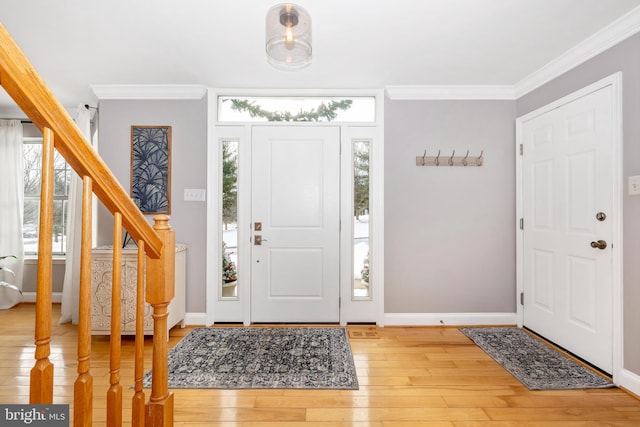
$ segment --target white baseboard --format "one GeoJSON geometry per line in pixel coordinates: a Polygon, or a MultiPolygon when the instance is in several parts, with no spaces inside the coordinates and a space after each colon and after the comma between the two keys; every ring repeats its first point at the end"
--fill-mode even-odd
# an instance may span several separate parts
{"type": "Polygon", "coordinates": [[[192,326],[197,325],[201,325],[203,326],[207,324],[206,321],[206,313],[185,313],[185,324],[188,325],[192,326]]]}
{"type": "Polygon", "coordinates": [[[384,326],[477,326],[486,325],[516,325],[516,313],[385,313],[384,318],[384,326]]]}
{"type": "MultiPolygon", "coordinates": [[[[386,313],[384,316],[384,325],[389,326],[479,326],[486,325],[516,325],[516,313],[386,313]]],[[[185,313],[185,325],[207,325],[207,318],[206,313],[185,313]]]]}
{"type": "MultiPolygon", "coordinates": [[[[22,302],[33,303],[37,302],[36,301],[36,292],[23,292],[23,295],[22,302]]],[[[52,295],[52,302],[55,303],[60,303],[62,298],[62,293],[60,292],[53,292],[52,295]]]]}
{"type": "Polygon", "coordinates": [[[619,386],[624,388],[628,390],[636,395],[640,396],[640,375],[634,373],[630,371],[623,369],[620,375],[619,386]]]}

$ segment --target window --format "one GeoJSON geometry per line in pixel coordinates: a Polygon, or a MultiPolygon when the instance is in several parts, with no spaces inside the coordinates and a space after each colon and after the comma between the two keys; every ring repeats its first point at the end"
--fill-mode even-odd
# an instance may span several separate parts
{"type": "Polygon", "coordinates": [[[222,297],[238,297],[238,276],[237,272],[238,252],[238,231],[237,227],[238,219],[238,187],[237,183],[238,177],[238,140],[223,140],[221,161],[222,197],[221,213],[222,221],[222,297]]]}
{"type": "Polygon", "coordinates": [[[353,296],[371,298],[370,287],[371,280],[370,273],[370,248],[369,244],[370,232],[370,141],[353,141],[353,219],[354,223],[353,230],[353,253],[354,257],[353,296]]]}
{"type": "MultiPolygon", "coordinates": [[[[24,204],[23,235],[26,255],[35,255],[38,251],[38,238],[41,184],[42,137],[25,137],[23,146],[24,160],[24,204]]],[[[54,155],[54,185],[52,250],[54,255],[64,255],[66,251],[66,223],[68,199],[71,170],[62,156],[55,150],[54,155]]]]}

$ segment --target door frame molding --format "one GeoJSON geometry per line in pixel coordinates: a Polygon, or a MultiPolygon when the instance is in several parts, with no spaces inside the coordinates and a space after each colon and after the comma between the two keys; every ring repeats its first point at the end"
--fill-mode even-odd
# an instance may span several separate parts
{"type": "MultiPolygon", "coordinates": [[[[306,124],[316,126],[332,126],[341,128],[341,179],[341,199],[340,216],[342,220],[340,243],[340,293],[341,297],[340,324],[362,321],[374,322],[380,326],[384,325],[384,128],[384,89],[326,90],[217,89],[208,88],[207,93],[208,112],[207,119],[207,194],[206,259],[219,261],[206,263],[205,295],[205,326],[222,321],[241,322],[247,326],[251,324],[250,313],[250,289],[246,286],[239,287],[239,300],[219,299],[219,282],[215,279],[221,277],[220,254],[221,233],[220,228],[221,185],[218,167],[221,155],[219,147],[219,138],[230,137],[246,142],[240,145],[238,185],[241,192],[251,188],[251,177],[246,168],[251,162],[250,149],[251,129],[252,125],[269,126],[305,125],[306,123],[242,122],[217,122],[218,96],[291,96],[314,96],[375,97],[375,122],[315,122],[306,124]],[[372,215],[371,264],[372,278],[375,274],[370,301],[350,299],[350,288],[345,281],[345,264],[352,271],[352,244],[347,249],[346,236],[350,236],[351,226],[345,224],[346,215],[352,208],[345,195],[352,187],[352,178],[346,174],[351,160],[349,137],[362,137],[366,135],[372,137],[370,206],[372,215]],[[241,317],[237,317],[238,312],[242,313],[241,317]]],[[[238,241],[248,241],[248,230],[243,230],[244,225],[250,227],[250,206],[238,205],[239,224],[238,241]]],[[[250,250],[238,249],[239,273],[250,280],[250,270],[244,272],[241,264],[250,265],[250,250]]]]}
{"type": "Polygon", "coordinates": [[[623,149],[622,126],[622,73],[618,72],[596,82],[537,109],[516,119],[516,222],[517,229],[516,234],[516,317],[518,326],[522,328],[524,311],[520,300],[520,296],[524,289],[524,283],[523,270],[524,230],[520,228],[520,220],[523,216],[523,185],[522,166],[523,158],[520,154],[520,146],[523,142],[523,126],[528,121],[589,94],[609,86],[612,88],[612,172],[613,176],[612,205],[614,212],[611,216],[613,233],[612,258],[612,335],[613,339],[612,360],[612,372],[614,384],[619,384],[623,365],[623,286],[622,275],[623,245],[622,239],[623,193],[623,180],[622,157],[623,149]]]}

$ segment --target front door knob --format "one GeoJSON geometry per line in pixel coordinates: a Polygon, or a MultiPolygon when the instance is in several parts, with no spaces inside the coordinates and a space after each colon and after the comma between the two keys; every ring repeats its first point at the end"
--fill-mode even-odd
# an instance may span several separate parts
{"type": "Polygon", "coordinates": [[[591,247],[594,248],[601,249],[599,250],[604,250],[607,246],[607,242],[603,240],[599,240],[596,242],[597,241],[592,241],[591,243],[591,247]]]}

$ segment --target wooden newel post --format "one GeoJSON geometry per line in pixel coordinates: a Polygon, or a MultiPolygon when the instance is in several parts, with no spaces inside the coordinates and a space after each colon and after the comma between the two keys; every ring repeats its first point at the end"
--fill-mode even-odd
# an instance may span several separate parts
{"type": "Polygon", "coordinates": [[[151,395],[146,405],[146,426],[172,426],[174,409],[173,394],[168,389],[168,341],[167,328],[168,306],[175,294],[175,234],[169,224],[169,215],[159,215],[154,217],[154,228],[162,240],[163,244],[160,259],[147,258],[146,301],[152,306],[154,323],[152,373],[152,384],[151,395]]]}

